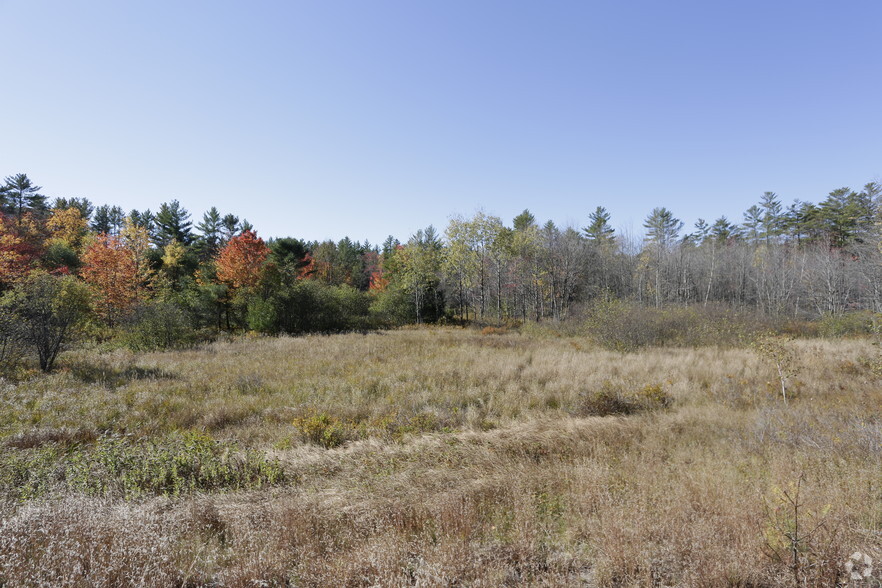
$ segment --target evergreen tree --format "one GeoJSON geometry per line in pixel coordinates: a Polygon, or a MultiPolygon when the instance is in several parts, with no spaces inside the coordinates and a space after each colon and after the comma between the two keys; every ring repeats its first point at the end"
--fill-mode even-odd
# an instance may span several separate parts
{"type": "Polygon", "coordinates": [[[513,219],[513,226],[515,231],[523,231],[534,225],[535,227],[535,217],[527,208],[524,211],[513,219]]]}
{"type": "Polygon", "coordinates": [[[711,227],[703,218],[699,218],[694,225],[695,231],[684,238],[684,241],[692,242],[697,245],[701,245],[707,238],[710,232],[711,227]]]}
{"type": "Polygon", "coordinates": [[[108,205],[101,205],[95,209],[91,224],[92,231],[99,234],[110,234],[112,229],[111,212],[111,207],[108,205]]]}
{"type": "Polygon", "coordinates": [[[240,230],[239,218],[231,213],[224,216],[221,222],[222,226],[222,243],[227,243],[231,239],[238,234],[240,230]]]}
{"type": "Polygon", "coordinates": [[[221,216],[216,207],[211,207],[211,209],[204,213],[202,220],[195,228],[201,233],[197,243],[200,255],[203,259],[208,259],[215,256],[220,246],[222,232],[221,216]]]}
{"type": "Polygon", "coordinates": [[[79,210],[82,218],[89,221],[94,211],[94,205],[86,198],[64,198],[60,197],[53,200],[52,209],[57,209],[64,210],[72,208],[79,210]]]}
{"type": "Polygon", "coordinates": [[[384,256],[388,256],[392,255],[395,250],[400,246],[400,241],[391,235],[390,235],[384,240],[381,251],[384,256]]]}
{"type": "Polygon", "coordinates": [[[672,212],[662,207],[654,209],[646,219],[643,226],[647,229],[646,237],[647,245],[646,252],[650,266],[654,275],[654,284],[652,291],[656,306],[661,306],[661,302],[665,297],[665,275],[667,271],[669,251],[676,241],[683,226],[683,222],[673,216],[672,212]]]}
{"type": "Polygon", "coordinates": [[[598,206],[595,211],[589,215],[590,224],[582,229],[585,235],[592,243],[600,245],[609,243],[614,240],[614,229],[609,225],[610,214],[604,207],[598,206]]]}
{"type": "Polygon", "coordinates": [[[828,196],[818,207],[817,217],[820,225],[832,247],[842,247],[848,243],[854,235],[857,224],[858,210],[856,203],[856,195],[849,187],[842,187],[831,192],[828,196]]]}
{"type": "Polygon", "coordinates": [[[157,245],[164,247],[174,240],[185,246],[191,245],[193,238],[191,230],[192,225],[189,212],[181,206],[178,200],[173,200],[169,203],[163,203],[155,217],[156,233],[155,240],[157,245]]]}
{"type": "Polygon", "coordinates": [[[751,243],[755,243],[759,240],[763,221],[763,213],[761,208],[757,205],[753,205],[748,210],[744,212],[743,216],[744,220],[743,225],[747,238],[751,243]]]}
{"type": "Polygon", "coordinates": [[[717,244],[722,245],[726,245],[732,240],[737,238],[739,234],[737,227],[730,222],[724,215],[716,220],[710,229],[710,234],[717,244]]]}
{"type": "Polygon", "coordinates": [[[150,209],[146,209],[145,211],[141,212],[135,209],[134,209],[129,213],[129,217],[133,225],[137,227],[146,229],[151,236],[155,230],[155,216],[150,209]]]}
{"type": "Polygon", "coordinates": [[[125,219],[125,214],[121,207],[117,206],[112,206],[109,211],[110,234],[115,235],[119,235],[123,227],[125,219]]]}
{"type": "Polygon", "coordinates": [[[286,271],[293,275],[304,265],[304,259],[308,251],[305,243],[301,240],[289,237],[271,240],[268,244],[270,251],[270,261],[275,264],[284,272],[286,271]]]}
{"type": "Polygon", "coordinates": [[[784,223],[784,217],[782,211],[782,205],[774,192],[766,192],[762,195],[760,206],[763,212],[760,223],[762,228],[762,232],[761,237],[765,240],[767,244],[777,239],[783,231],[784,223]]]}
{"type": "Polygon", "coordinates": [[[872,239],[878,236],[880,227],[879,225],[882,202],[879,201],[882,196],[882,185],[876,182],[872,182],[865,185],[863,191],[854,195],[852,205],[855,221],[855,240],[862,243],[872,239]]]}
{"type": "Polygon", "coordinates": [[[647,240],[651,243],[663,249],[669,248],[675,243],[683,226],[683,222],[673,216],[672,212],[663,207],[660,208],[656,207],[648,216],[643,225],[647,230],[647,240]]]}
{"type": "Polygon", "coordinates": [[[20,225],[22,216],[27,210],[40,215],[47,212],[46,197],[38,193],[42,188],[33,184],[26,174],[22,173],[6,177],[3,193],[6,211],[16,216],[20,225]]]}

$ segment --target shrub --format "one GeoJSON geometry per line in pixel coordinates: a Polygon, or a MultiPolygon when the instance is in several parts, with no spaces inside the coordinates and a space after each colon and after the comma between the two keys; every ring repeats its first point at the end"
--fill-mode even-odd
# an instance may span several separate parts
{"type": "Polygon", "coordinates": [[[606,380],[599,389],[587,391],[579,395],[579,399],[573,412],[579,416],[594,416],[627,415],[643,410],[653,410],[669,407],[673,400],[670,395],[666,392],[661,384],[648,384],[635,391],[628,392],[606,380]]]}
{"type": "Polygon", "coordinates": [[[252,297],[249,301],[246,315],[248,327],[254,331],[270,334],[286,333],[295,334],[314,332],[338,332],[363,329],[370,326],[369,315],[369,295],[348,285],[334,286],[327,286],[314,280],[303,280],[285,287],[266,298],[252,297]]]}
{"type": "Polygon", "coordinates": [[[601,345],[619,351],[631,351],[650,346],[664,346],[741,345],[753,334],[762,328],[762,322],[754,316],[737,312],[724,306],[676,307],[659,309],[619,300],[598,302],[589,310],[586,325],[589,334],[601,345]]]}
{"type": "Polygon", "coordinates": [[[7,308],[0,306],[0,376],[4,376],[13,373],[18,366],[25,352],[25,346],[24,335],[19,322],[7,308]]]}
{"type": "Polygon", "coordinates": [[[621,390],[615,387],[609,382],[604,382],[600,389],[588,391],[580,394],[578,403],[574,411],[577,416],[594,416],[625,415],[634,413],[638,408],[634,400],[626,397],[621,390]]]}
{"type": "Polygon", "coordinates": [[[403,287],[391,285],[381,291],[377,291],[372,294],[373,298],[370,307],[371,314],[377,322],[385,326],[400,326],[415,322],[416,317],[410,295],[403,287]]]}
{"type": "Polygon", "coordinates": [[[123,341],[131,349],[135,351],[150,351],[184,347],[192,345],[196,340],[196,335],[191,326],[189,318],[185,312],[175,303],[155,301],[141,305],[133,315],[123,335],[123,341]]]}
{"type": "Polygon", "coordinates": [[[252,450],[241,451],[236,444],[219,442],[202,433],[188,432],[161,440],[139,441],[113,436],[99,438],[93,445],[61,446],[54,443],[31,449],[9,449],[0,455],[0,491],[21,500],[42,496],[56,489],[80,492],[90,495],[121,497],[129,500],[151,495],[173,496],[196,491],[214,491],[255,489],[284,482],[285,476],[279,464],[252,450]]]}
{"type": "Polygon", "coordinates": [[[867,311],[859,311],[836,315],[830,314],[823,316],[819,322],[818,330],[820,335],[826,337],[837,337],[855,335],[867,335],[877,333],[882,325],[882,315],[867,311]]]}
{"type": "Polygon", "coordinates": [[[76,328],[85,318],[89,308],[89,295],[87,287],[73,276],[60,277],[42,274],[31,277],[17,286],[7,299],[8,306],[21,326],[24,340],[37,354],[40,369],[45,372],[50,372],[59,353],[72,336],[76,328]]]}
{"type": "Polygon", "coordinates": [[[306,415],[294,419],[293,425],[301,434],[304,441],[322,446],[327,449],[338,447],[350,440],[357,438],[358,434],[354,425],[345,422],[325,412],[310,411],[306,415]]]}

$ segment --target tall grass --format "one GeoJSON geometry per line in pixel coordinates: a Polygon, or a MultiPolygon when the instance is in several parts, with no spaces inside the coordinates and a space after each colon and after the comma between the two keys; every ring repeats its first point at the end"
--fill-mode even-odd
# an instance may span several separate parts
{"type": "Polygon", "coordinates": [[[82,352],[63,357],[59,373],[2,385],[0,422],[2,464],[42,455],[30,473],[46,490],[23,495],[15,484],[6,484],[0,508],[0,585],[95,586],[397,586],[502,585],[645,586],[832,586],[844,581],[845,560],[856,551],[882,558],[882,451],[882,364],[878,347],[863,339],[788,341],[794,365],[786,407],[781,400],[775,365],[748,347],[655,347],[624,353],[598,347],[590,337],[542,337],[452,329],[419,329],[374,334],[244,339],[174,353],[82,352]],[[280,468],[272,483],[191,483],[180,491],[133,479],[138,492],[127,492],[107,469],[107,439],[125,437],[120,459],[129,468],[166,463],[154,456],[184,439],[196,439],[204,449],[190,451],[198,462],[244,463],[241,456],[280,468]],[[84,463],[108,491],[96,492],[66,481],[69,463],[84,463]],[[798,482],[802,501],[796,513],[784,497],[798,482]],[[814,532],[797,535],[795,559],[789,543],[795,526],[814,532]]]}

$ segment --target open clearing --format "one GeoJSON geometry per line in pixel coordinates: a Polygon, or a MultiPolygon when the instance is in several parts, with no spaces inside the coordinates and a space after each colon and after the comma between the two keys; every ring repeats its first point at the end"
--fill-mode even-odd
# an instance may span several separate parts
{"type": "Polygon", "coordinates": [[[844,563],[854,551],[882,558],[882,359],[878,345],[867,339],[787,341],[790,398],[783,402],[776,365],[751,348],[655,348],[624,354],[597,348],[587,339],[439,328],[296,338],[244,338],[187,351],[148,353],[77,351],[63,356],[56,374],[0,384],[0,585],[15,586],[399,586],[403,585],[752,586],[835,585],[846,580],[844,563]]]}

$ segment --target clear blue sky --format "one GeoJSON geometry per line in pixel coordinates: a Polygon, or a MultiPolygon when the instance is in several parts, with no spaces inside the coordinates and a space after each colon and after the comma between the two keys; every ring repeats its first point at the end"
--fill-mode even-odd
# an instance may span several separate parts
{"type": "Polygon", "coordinates": [[[583,226],[597,204],[609,208],[614,225],[640,231],[643,218],[654,206],[666,206],[688,223],[725,214],[733,221],[767,189],[791,199],[817,201],[844,184],[855,188],[882,177],[882,1],[548,1],[370,0],[297,2],[0,0],[2,73],[0,175],[25,172],[51,196],[85,196],[96,202],[156,210],[161,202],[176,198],[198,218],[210,206],[248,218],[263,237],[289,235],[307,239],[350,238],[379,242],[390,233],[401,239],[430,223],[442,230],[451,214],[483,210],[507,221],[527,207],[541,220],[583,226]]]}

